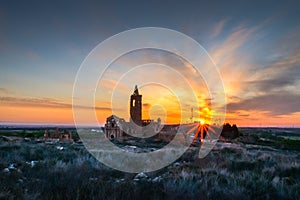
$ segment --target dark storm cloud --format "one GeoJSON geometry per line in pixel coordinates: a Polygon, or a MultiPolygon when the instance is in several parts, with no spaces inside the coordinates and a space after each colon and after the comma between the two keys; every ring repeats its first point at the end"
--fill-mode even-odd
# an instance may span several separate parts
{"type": "Polygon", "coordinates": [[[231,112],[241,110],[250,110],[269,111],[269,115],[277,116],[278,115],[284,115],[291,114],[296,112],[300,112],[300,95],[298,94],[294,94],[286,92],[276,92],[278,93],[273,93],[260,96],[253,97],[249,99],[246,99],[236,103],[230,103],[226,106],[230,113],[231,112]]]}

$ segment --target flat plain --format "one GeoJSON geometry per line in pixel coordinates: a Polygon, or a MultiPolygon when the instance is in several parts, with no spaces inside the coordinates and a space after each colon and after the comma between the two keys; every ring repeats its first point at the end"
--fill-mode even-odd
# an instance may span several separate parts
{"type": "MultiPolygon", "coordinates": [[[[74,142],[48,141],[41,139],[43,134],[42,129],[19,128],[15,129],[2,128],[0,134],[0,199],[139,199],[143,196],[143,199],[300,199],[300,129],[294,128],[240,128],[241,137],[231,140],[220,140],[209,154],[203,159],[198,159],[199,145],[192,145],[185,154],[172,164],[164,168],[154,172],[134,174],[121,172],[110,168],[97,161],[85,148],[81,142],[74,142]]],[[[140,149],[144,148],[137,141],[130,144],[121,145],[125,150],[140,149]]],[[[147,144],[155,149],[164,145],[163,143],[147,144]]]]}

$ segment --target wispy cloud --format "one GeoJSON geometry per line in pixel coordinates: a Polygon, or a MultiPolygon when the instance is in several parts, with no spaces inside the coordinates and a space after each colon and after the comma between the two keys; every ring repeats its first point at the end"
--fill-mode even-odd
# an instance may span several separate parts
{"type": "MultiPolygon", "coordinates": [[[[224,40],[218,44],[215,44],[211,50],[210,54],[220,70],[225,87],[229,103],[228,110],[232,109],[237,110],[237,108],[244,110],[249,110],[253,109],[269,111],[274,114],[283,112],[290,113],[294,112],[291,105],[291,109],[286,108],[285,111],[276,110],[272,107],[277,107],[278,103],[284,104],[281,100],[281,94],[286,94],[289,99],[294,100],[293,96],[297,96],[297,90],[295,86],[299,85],[299,80],[300,72],[299,68],[300,62],[300,53],[299,48],[294,45],[292,51],[281,51],[277,50],[277,57],[270,62],[267,58],[263,63],[269,63],[267,64],[257,64],[252,55],[245,54],[243,49],[245,46],[257,41],[264,36],[264,26],[271,22],[269,20],[265,20],[260,24],[253,26],[247,26],[245,23],[233,29],[231,33],[224,40]],[[266,97],[278,98],[274,102],[270,101],[268,106],[260,107],[258,100],[270,100],[266,97]]],[[[300,34],[293,33],[293,37],[288,37],[288,43],[293,39],[294,43],[300,34]]],[[[224,29],[227,24],[221,21],[217,27],[221,27],[224,29]]],[[[276,43],[275,49],[281,49],[276,43]]],[[[267,47],[267,43],[266,45],[262,48],[267,47]]]]}
{"type": "Polygon", "coordinates": [[[254,86],[258,90],[264,92],[268,92],[276,90],[277,91],[285,88],[291,86],[299,85],[300,69],[299,70],[300,62],[300,48],[290,54],[285,56],[262,68],[258,68],[255,76],[253,81],[248,82],[249,86],[254,86]]]}
{"type": "Polygon", "coordinates": [[[143,103],[143,108],[148,109],[152,106],[151,105],[150,103],[143,103]]]}
{"type": "Polygon", "coordinates": [[[214,43],[214,45],[210,48],[209,52],[213,60],[216,64],[221,74],[227,96],[239,96],[242,91],[243,93],[243,88],[241,83],[249,79],[249,74],[253,67],[252,59],[250,55],[242,53],[242,48],[254,40],[261,30],[262,25],[250,26],[245,24],[241,24],[234,28],[230,29],[226,27],[226,23],[224,22],[223,28],[226,29],[229,34],[222,41],[214,43]]]}
{"type": "Polygon", "coordinates": [[[12,94],[13,93],[11,89],[5,87],[1,87],[0,89],[0,93],[8,94],[12,94]]]}
{"type": "Polygon", "coordinates": [[[231,58],[231,57],[236,55],[238,49],[253,37],[253,33],[258,30],[259,26],[251,27],[246,27],[245,25],[241,25],[237,27],[236,27],[226,39],[219,44],[216,44],[212,49],[211,53],[212,57],[216,63],[218,65],[223,64],[221,63],[227,60],[225,59],[231,58]]]}
{"type": "Polygon", "coordinates": [[[276,92],[259,96],[258,96],[243,100],[239,102],[234,103],[230,103],[226,106],[231,112],[235,111],[252,110],[261,111],[265,111],[270,116],[286,115],[298,112],[300,111],[300,95],[286,92],[276,92]]]}
{"type": "Polygon", "coordinates": [[[226,19],[224,19],[222,20],[215,24],[215,25],[212,30],[211,38],[215,38],[215,37],[219,36],[223,29],[225,25],[228,20],[226,19]]]}
{"type": "MultiPolygon", "coordinates": [[[[29,98],[9,97],[0,97],[0,102],[2,106],[19,107],[29,107],[48,108],[68,109],[72,109],[72,104],[61,102],[55,99],[49,98],[29,98]]],[[[81,105],[73,105],[77,108],[82,109],[87,109],[106,110],[108,111],[112,109],[109,107],[99,107],[97,106],[93,107],[81,105]]]]}

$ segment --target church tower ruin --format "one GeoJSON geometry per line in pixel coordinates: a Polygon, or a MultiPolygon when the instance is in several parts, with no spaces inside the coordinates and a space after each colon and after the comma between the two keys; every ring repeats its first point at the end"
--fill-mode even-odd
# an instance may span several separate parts
{"type": "Polygon", "coordinates": [[[139,95],[139,93],[137,85],[136,84],[133,94],[131,95],[130,102],[130,122],[134,122],[136,124],[140,126],[142,126],[142,95],[139,95]]]}

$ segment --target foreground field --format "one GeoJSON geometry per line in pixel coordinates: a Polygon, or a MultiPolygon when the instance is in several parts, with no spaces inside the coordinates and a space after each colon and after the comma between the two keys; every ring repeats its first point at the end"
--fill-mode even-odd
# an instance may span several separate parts
{"type": "Polygon", "coordinates": [[[0,199],[141,199],[267,199],[300,199],[300,152],[296,149],[299,148],[298,134],[279,130],[243,129],[241,137],[229,142],[218,142],[212,151],[203,159],[198,158],[199,147],[192,147],[179,159],[173,164],[155,172],[135,174],[125,173],[108,168],[93,158],[81,143],[47,143],[29,139],[12,141],[0,141],[0,199]]]}

